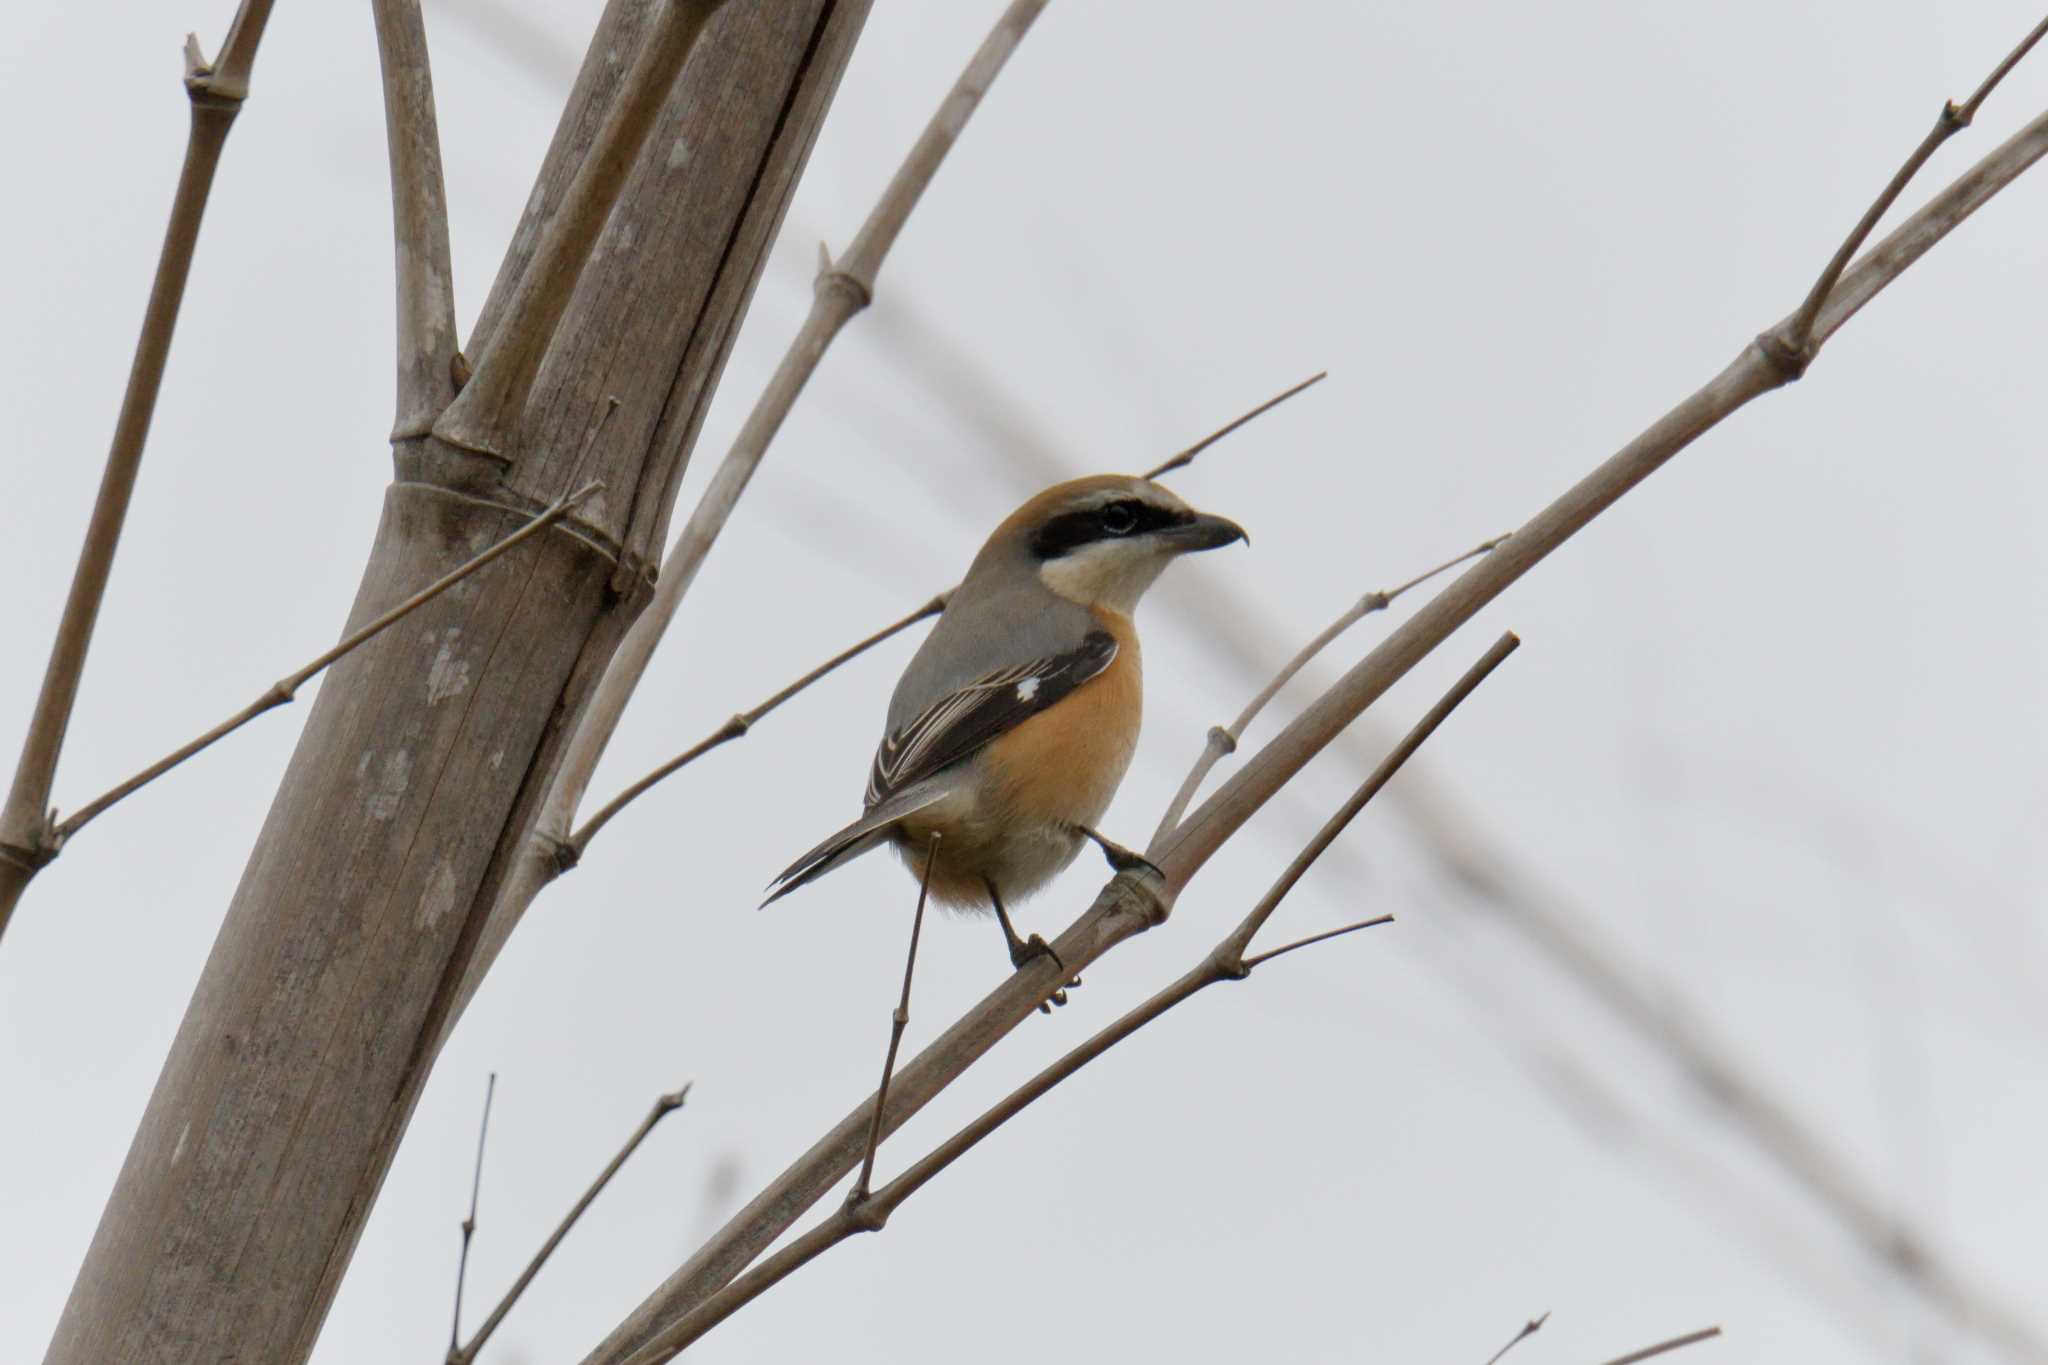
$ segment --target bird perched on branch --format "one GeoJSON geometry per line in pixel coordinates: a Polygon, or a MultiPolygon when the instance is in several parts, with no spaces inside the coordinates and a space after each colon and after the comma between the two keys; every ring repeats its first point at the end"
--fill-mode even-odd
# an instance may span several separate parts
{"type": "Polygon", "coordinates": [[[994,530],[895,688],[869,779],[862,816],[803,855],[776,878],[766,905],[885,842],[893,843],[920,879],[938,834],[929,890],[943,905],[994,911],[1015,967],[1052,951],[1042,937],[1019,938],[1006,906],[1044,885],[1092,839],[1119,871],[1150,864],[1095,829],[1131,762],[1140,726],[1142,693],[1138,639],[1129,613],[1172,559],[1249,538],[1235,522],[1195,512],[1165,487],[1136,477],[1097,476],[1055,485],[1026,502],[994,530]]]}

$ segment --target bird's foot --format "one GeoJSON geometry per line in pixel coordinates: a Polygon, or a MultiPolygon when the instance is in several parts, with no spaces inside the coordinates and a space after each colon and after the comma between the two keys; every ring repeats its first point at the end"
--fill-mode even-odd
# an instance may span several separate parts
{"type": "Polygon", "coordinates": [[[1099,845],[1112,869],[1119,873],[1143,870],[1164,878],[1161,870],[1145,856],[1114,841],[1085,825],[1076,825],[1074,830],[1099,845]]]}
{"type": "MultiPolygon", "coordinates": [[[[1043,937],[1035,933],[1026,940],[1017,934],[993,881],[986,881],[991,902],[1004,935],[1013,968],[1020,970],[1039,957],[1050,957],[1063,975],[1066,970],[1063,960],[1043,937]]],[[[1080,987],[1081,981],[1077,974],[1039,1003],[1039,1013],[1049,1014],[1053,1006],[1067,1003],[1067,990],[1080,987]]]]}
{"type": "MultiPolygon", "coordinates": [[[[1049,957],[1064,974],[1065,966],[1059,955],[1043,937],[1034,933],[1027,939],[1011,941],[1010,952],[1013,967],[1019,970],[1041,957],[1049,957]]],[[[1064,1006],[1068,1001],[1068,992],[1082,985],[1081,978],[1075,974],[1038,1005],[1040,1014],[1049,1014],[1054,1006],[1064,1006]]]]}
{"type": "Polygon", "coordinates": [[[1056,965],[1064,971],[1064,963],[1057,953],[1041,935],[1034,933],[1027,939],[1018,939],[1012,935],[1009,945],[1009,954],[1013,967],[1020,970],[1039,957],[1051,957],[1056,965]]]}

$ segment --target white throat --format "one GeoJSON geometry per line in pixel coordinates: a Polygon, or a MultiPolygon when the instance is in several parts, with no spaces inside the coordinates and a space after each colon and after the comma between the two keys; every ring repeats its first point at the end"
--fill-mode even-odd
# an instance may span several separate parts
{"type": "Polygon", "coordinates": [[[1040,565],[1039,578],[1055,594],[1084,606],[1104,606],[1127,616],[1174,556],[1165,546],[1143,541],[1103,541],[1087,544],[1040,565]]]}

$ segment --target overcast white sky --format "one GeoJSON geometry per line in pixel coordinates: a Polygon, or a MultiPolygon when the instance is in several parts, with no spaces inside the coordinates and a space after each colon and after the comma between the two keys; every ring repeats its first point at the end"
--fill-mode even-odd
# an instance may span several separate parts
{"type": "MultiPolygon", "coordinates": [[[[2039,15],[2023,3],[1241,5],[1054,2],[996,87],[884,269],[878,303],[836,345],[703,574],[594,788],[599,797],[955,577],[993,521],[1054,477],[1145,467],[1278,388],[1323,367],[1332,379],[1213,452],[1174,486],[1251,529],[1254,549],[1184,564],[1146,605],[1149,724],[1108,829],[1141,843],[1197,746],[1257,686],[1214,622],[1273,664],[1354,599],[1518,523],[1779,318],[1948,96],[1962,97],[2039,15]]],[[[1413,781],[1520,889],[1607,948],[1639,984],[1715,1038],[1971,1281],[2048,1330],[2043,882],[2048,660],[2043,289],[2048,283],[2048,172],[2036,169],[1851,324],[1808,376],[1715,431],[1514,590],[1376,709],[1376,734],[1407,723],[1504,627],[1526,645],[1416,762],[1413,781]]],[[[1369,813],[1278,916],[1276,936],[1389,910],[1400,922],[1199,999],[1090,1070],[962,1161],[874,1237],[835,1251],[725,1326],[699,1350],[709,1360],[1483,1361],[1532,1313],[1555,1313],[1517,1361],[1587,1362],[1718,1321],[1714,1360],[2004,1360],[1871,1261],[1667,1063],[1439,868],[1396,805],[1369,813]]],[[[698,1087],[579,1228],[497,1339],[503,1365],[576,1360],[722,1217],[872,1087],[899,966],[910,884],[877,857],[759,916],[758,886],[853,810],[905,640],[873,654],[632,809],[536,907],[441,1059],[315,1355],[324,1364],[431,1358],[441,1349],[485,1073],[500,1074],[471,1279],[474,1322],[660,1090],[698,1087]]],[[[150,449],[57,788],[73,808],[329,644],[350,601],[389,472],[391,270],[381,110],[365,6],[281,4],[216,188],[150,449]]],[[[231,3],[110,1],[25,8],[0,56],[16,117],[0,231],[4,632],[0,754],[14,756],[99,471],[185,135],[176,48],[187,27],[216,47],[231,3]]],[[[35,882],[0,954],[0,1361],[40,1358],[304,710],[271,716],[101,821],[35,882]]],[[[1001,5],[881,0],[765,273],[683,498],[692,499],[803,312],[817,238],[841,245],[1001,5]]],[[[455,0],[429,6],[464,325],[481,303],[599,6],[455,0]]],[[[1196,957],[1363,773],[1371,747],[1330,754],[1195,883],[1172,924],[1095,969],[1069,1009],[1029,1024],[881,1153],[886,1174],[1196,957]]],[[[927,933],[908,1045],[925,1042],[1004,970],[992,926],[949,918],[927,933]]],[[[1915,204],[2048,102],[2048,54],[2036,54],[1908,197],[1915,204]]],[[[1048,932],[1086,904],[1102,872],[1086,859],[1022,915],[1048,932]]],[[[1369,627],[1284,697],[1295,706],[1374,638],[1369,627]]]]}

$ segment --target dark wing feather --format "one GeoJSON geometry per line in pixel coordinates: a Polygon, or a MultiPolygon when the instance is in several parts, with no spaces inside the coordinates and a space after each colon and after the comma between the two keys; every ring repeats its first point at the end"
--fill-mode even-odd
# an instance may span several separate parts
{"type": "Polygon", "coordinates": [[[1074,650],[998,670],[943,696],[885,738],[877,751],[865,796],[869,807],[969,756],[1038,712],[1045,710],[1106,669],[1119,649],[1109,633],[1092,630],[1074,650]]]}

